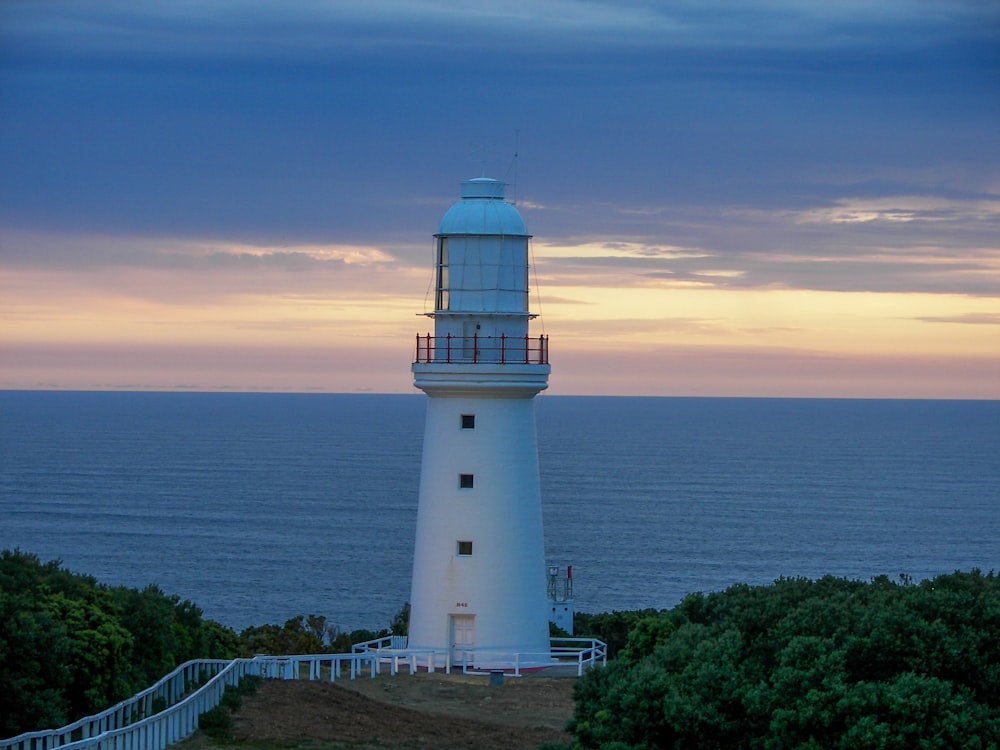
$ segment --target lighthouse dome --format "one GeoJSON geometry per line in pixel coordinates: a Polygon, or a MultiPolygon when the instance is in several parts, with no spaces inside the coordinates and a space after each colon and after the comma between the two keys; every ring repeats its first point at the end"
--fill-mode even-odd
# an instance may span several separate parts
{"type": "Polygon", "coordinates": [[[482,177],[469,180],[462,183],[462,198],[451,207],[442,218],[439,231],[439,235],[489,235],[528,236],[525,223],[514,205],[504,199],[505,193],[505,183],[494,179],[482,177]]]}

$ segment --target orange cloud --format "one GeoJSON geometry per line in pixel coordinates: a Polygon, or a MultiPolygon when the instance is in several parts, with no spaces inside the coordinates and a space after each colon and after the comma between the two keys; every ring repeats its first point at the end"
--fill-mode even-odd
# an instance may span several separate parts
{"type": "MultiPolygon", "coordinates": [[[[293,249],[195,243],[158,245],[149,241],[124,263],[122,245],[109,251],[116,259],[92,268],[32,267],[10,262],[0,275],[0,387],[292,390],[409,392],[413,335],[433,328],[423,314],[431,267],[418,267],[376,247],[304,246],[293,249]]],[[[534,332],[551,334],[552,393],[683,395],[763,395],[1000,398],[1000,324],[996,297],[949,294],[731,287],[736,271],[709,267],[700,281],[638,272],[630,266],[606,262],[608,252],[618,261],[702,262],[708,255],[698,250],[631,243],[597,243],[552,249],[537,264],[534,332]]]]}

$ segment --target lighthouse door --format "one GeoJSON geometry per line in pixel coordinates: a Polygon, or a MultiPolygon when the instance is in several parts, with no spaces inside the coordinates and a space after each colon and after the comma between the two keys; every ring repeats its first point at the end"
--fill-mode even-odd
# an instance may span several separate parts
{"type": "Polygon", "coordinates": [[[451,615],[449,619],[452,650],[452,660],[454,664],[462,664],[468,661],[468,665],[472,666],[474,655],[473,651],[475,643],[475,615],[451,615]]]}

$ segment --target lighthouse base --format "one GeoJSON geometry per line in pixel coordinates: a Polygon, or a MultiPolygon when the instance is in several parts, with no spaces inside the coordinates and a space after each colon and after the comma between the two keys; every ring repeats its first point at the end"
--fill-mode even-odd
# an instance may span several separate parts
{"type": "Polygon", "coordinates": [[[444,372],[445,368],[416,373],[416,382],[428,395],[416,530],[409,630],[411,649],[424,648],[449,655],[452,665],[478,669],[513,669],[525,664],[544,665],[549,661],[549,633],[542,521],[533,400],[541,373],[529,371],[516,378],[514,368],[501,386],[495,378],[463,378],[463,372],[444,372]]]}

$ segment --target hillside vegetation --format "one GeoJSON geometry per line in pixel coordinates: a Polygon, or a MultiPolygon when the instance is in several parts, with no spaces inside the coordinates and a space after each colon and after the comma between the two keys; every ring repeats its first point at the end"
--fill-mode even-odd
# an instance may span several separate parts
{"type": "Polygon", "coordinates": [[[571,728],[581,748],[629,749],[634,748],[871,748],[909,750],[916,748],[996,748],[1000,743],[1000,579],[975,571],[946,575],[916,584],[904,577],[898,584],[882,576],[868,583],[827,577],[820,580],[782,579],[769,586],[735,586],[721,593],[689,595],[676,608],[637,620],[617,661],[604,670],[592,670],[574,687],[575,710],[571,728]]]}
{"type": "MultiPolygon", "coordinates": [[[[577,615],[576,632],[605,639],[615,658],[606,669],[593,669],[573,685],[574,711],[569,726],[576,747],[615,750],[663,748],[827,749],[1000,748],[1000,577],[971,570],[916,583],[910,580],[782,579],[769,586],[738,585],[718,593],[689,595],[674,609],[577,615]]],[[[318,615],[300,616],[280,625],[253,626],[238,634],[204,617],[196,606],[151,586],[141,590],[106,586],[25,552],[0,551],[0,737],[61,725],[109,706],[149,686],[184,661],[195,658],[231,658],[242,655],[349,651],[352,643],[406,630],[407,610],[404,606],[387,630],[339,633],[318,615]]]]}
{"type": "MultiPolygon", "coordinates": [[[[319,615],[299,616],[281,625],[258,625],[238,633],[204,617],[196,605],[151,585],[141,590],[101,585],[95,578],[65,570],[59,561],[42,563],[36,556],[17,550],[0,551],[0,739],[29,731],[56,728],[102,710],[150,686],[185,661],[200,658],[231,658],[261,654],[314,653],[349,651],[352,643],[388,634],[389,630],[339,633],[319,615]]],[[[406,609],[393,622],[398,630],[406,609]]]]}

